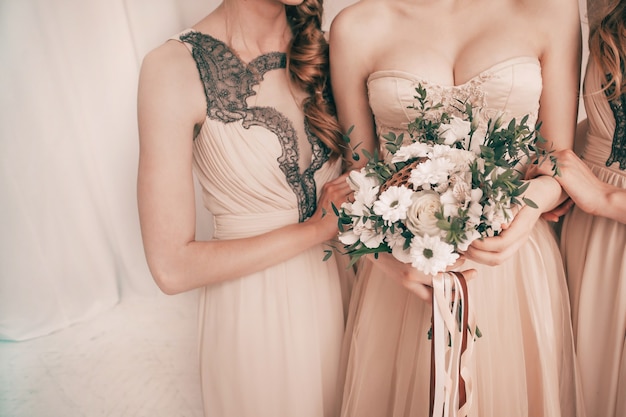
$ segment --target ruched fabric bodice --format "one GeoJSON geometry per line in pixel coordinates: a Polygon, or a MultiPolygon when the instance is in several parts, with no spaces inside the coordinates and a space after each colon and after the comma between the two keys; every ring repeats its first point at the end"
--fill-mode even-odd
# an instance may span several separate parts
{"type": "Polygon", "coordinates": [[[542,89],[541,69],[538,60],[533,57],[515,57],[494,65],[462,84],[455,86],[444,86],[432,83],[416,74],[395,70],[384,70],[375,72],[368,77],[369,102],[374,114],[376,125],[379,135],[391,131],[404,131],[409,122],[415,119],[417,112],[408,107],[415,104],[415,88],[421,84],[426,90],[430,101],[435,103],[440,102],[444,105],[442,109],[453,114],[458,113],[455,109],[459,102],[467,102],[478,108],[482,108],[479,121],[484,125],[488,119],[503,115],[503,120],[518,119],[529,114],[528,125],[533,126],[537,118],[539,99],[542,89]]]}
{"type": "MultiPolygon", "coordinates": [[[[554,231],[544,220],[539,220],[517,252],[502,264],[493,267],[466,261],[461,269],[476,268],[479,274],[467,284],[482,337],[476,340],[466,382],[472,385],[471,417],[499,417],[503,416],[538,417],[574,417],[582,407],[577,390],[576,366],[565,275],[554,231]]],[[[347,352],[346,377],[341,417],[429,417],[430,390],[431,344],[428,335],[431,325],[432,304],[419,299],[380,270],[374,261],[364,263],[358,273],[350,309],[351,317],[345,343],[347,352]]],[[[443,102],[442,110],[455,115],[458,102],[468,102],[480,110],[478,131],[486,129],[487,120],[502,116],[503,121],[528,116],[527,125],[532,128],[537,120],[542,84],[541,67],[538,58],[522,56],[508,59],[494,65],[462,84],[454,86],[439,85],[412,73],[396,70],[381,70],[370,75],[367,82],[369,100],[379,138],[391,131],[397,134],[407,131],[407,125],[418,115],[409,107],[417,103],[415,89],[421,84],[433,104],[443,102]]]]}

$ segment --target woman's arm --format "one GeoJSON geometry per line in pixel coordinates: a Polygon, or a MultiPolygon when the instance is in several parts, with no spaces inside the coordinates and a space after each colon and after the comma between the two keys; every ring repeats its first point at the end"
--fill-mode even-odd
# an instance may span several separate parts
{"type": "Polygon", "coordinates": [[[350,144],[354,151],[345,156],[350,165],[348,168],[355,169],[364,166],[366,162],[360,150],[364,149],[371,153],[377,148],[378,142],[375,131],[374,119],[368,102],[367,79],[372,70],[373,56],[364,45],[373,45],[367,41],[371,40],[363,28],[367,25],[361,21],[362,15],[360,5],[348,7],[339,13],[332,23],[329,35],[330,61],[330,66],[333,94],[336,105],[339,123],[344,132],[352,129],[350,136],[350,144]],[[354,156],[355,152],[358,156],[358,161],[354,156]]]}
{"type": "MultiPolygon", "coordinates": [[[[585,163],[571,150],[563,150],[555,153],[560,169],[560,176],[554,176],[576,205],[582,210],[593,215],[605,217],[626,224],[626,190],[605,183],[599,180],[585,163]]],[[[532,173],[550,175],[549,169],[539,165],[532,173]]]]}
{"type": "MultiPolygon", "coordinates": [[[[545,42],[540,58],[542,70],[543,88],[540,100],[539,120],[542,124],[540,131],[547,141],[545,148],[559,150],[572,148],[575,134],[578,104],[578,95],[580,80],[581,54],[581,30],[577,4],[568,0],[532,0],[533,5],[537,6],[537,18],[539,35],[545,42]]],[[[522,207],[510,226],[500,236],[475,241],[466,252],[467,257],[478,262],[492,265],[502,263],[517,251],[521,245],[525,243],[540,215],[557,207],[566,197],[559,184],[552,176],[546,175],[530,180],[530,185],[525,195],[539,205],[537,209],[527,206],[522,207]]]]}
{"type": "Polygon", "coordinates": [[[138,204],[143,241],[148,265],[157,284],[164,293],[174,294],[221,281],[237,278],[284,261],[311,247],[334,237],[337,232],[337,220],[330,205],[331,200],[338,207],[350,192],[344,177],[325,185],[316,214],[304,223],[290,225],[256,237],[219,241],[195,241],[195,198],[192,171],[192,147],[194,130],[205,118],[206,102],[195,64],[184,46],[174,42],[169,42],[146,56],[141,70],[138,95],[138,112],[140,147],[138,182],[138,204]]]}

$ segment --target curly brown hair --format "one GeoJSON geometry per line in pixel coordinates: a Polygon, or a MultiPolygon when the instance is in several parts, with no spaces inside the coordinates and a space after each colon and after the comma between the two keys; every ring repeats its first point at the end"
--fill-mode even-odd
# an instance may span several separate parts
{"type": "Polygon", "coordinates": [[[603,87],[610,92],[608,95],[609,100],[613,100],[626,93],[626,1],[622,0],[614,0],[607,7],[602,19],[595,29],[592,29],[589,40],[589,49],[591,57],[596,60],[607,75],[607,84],[603,87]]]}
{"type": "Polygon", "coordinates": [[[336,118],[336,111],[330,88],[328,43],[321,28],[323,12],[323,0],[304,0],[301,4],[294,6],[286,6],[287,17],[293,36],[288,52],[288,68],[292,82],[306,92],[309,96],[301,103],[310,131],[315,135],[331,150],[331,158],[336,159],[342,155],[345,146],[340,127],[336,118]]]}

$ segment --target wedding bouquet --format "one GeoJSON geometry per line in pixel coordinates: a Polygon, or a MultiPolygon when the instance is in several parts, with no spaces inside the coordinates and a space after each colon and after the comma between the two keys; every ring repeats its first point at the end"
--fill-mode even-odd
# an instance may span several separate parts
{"type": "MultiPolygon", "coordinates": [[[[523,180],[523,165],[530,162],[539,163],[551,156],[536,145],[544,141],[537,128],[528,127],[528,116],[503,124],[501,116],[487,121],[485,129],[478,121],[481,110],[461,101],[445,111],[442,103],[433,103],[428,99],[426,90],[420,85],[416,90],[416,104],[410,107],[417,111],[417,116],[408,126],[407,132],[397,135],[391,131],[384,135],[386,155],[363,153],[368,160],[366,166],[350,174],[348,181],[354,193],[354,200],[335,209],[339,224],[339,239],[353,263],[364,254],[388,252],[403,263],[409,263],[424,273],[434,275],[452,265],[474,240],[500,234],[503,226],[514,218],[513,206],[523,203],[536,208],[532,200],[522,197],[528,185],[523,180]]],[[[348,142],[350,131],[345,135],[348,142]]]]}
{"type": "MultiPolygon", "coordinates": [[[[383,136],[384,152],[363,153],[368,161],[363,168],[350,174],[348,180],[354,194],[354,200],[333,208],[338,217],[340,241],[354,264],[362,255],[389,252],[397,259],[433,276],[433,314],[431,331],[433,371],[431,375],[431,415],[467,416],[472,405],[472,387],[469,366],[475,338],[480,336],[470,304],[470,295],[462,273],[443,273],[474,240],[500,234],[504,225],[513,219],[516,205],[525,204],[536,208],[536,204],[523,196],[529,184],[523,181],[525,165],[551,159],[554,173],[559,174],[554,158],[539,146],[544,140],[539,133],[539,127],[528,127],[528,116],[504,124],[502,115],[489,118],[483,110],[461,100],[449,106],[429,100],[426,90],[421,85],[416,89],[415,104],[410,107],[418,114],[403,133],[389,132],[383,136]]],[[[344,139],[349,143],[351,128],[344,139]]]]}

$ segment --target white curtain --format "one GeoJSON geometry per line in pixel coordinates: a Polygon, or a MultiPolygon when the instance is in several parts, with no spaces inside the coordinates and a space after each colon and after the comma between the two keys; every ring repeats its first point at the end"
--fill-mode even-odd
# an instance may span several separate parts
{"type": "MultiPolygon", "coordinates": [[[[141,242],[135,195],[138,148],[136,117],[136,93],[139,68],[144,54],[178,32],[194,23],[217,6],[219,0],[0,0],[0,277],[0,340],[21,340],[41,336],[92,317],[112,307],[123,297],[155,295],[158,290],[148,272],[141,242]]],[[[339,10],[355,0],[326,0],[326,25],[339,10]]],[[[199,208],[198,234],[202,237],[210,236],[211,217],[199,208]]]]}
{"type": "MultiPolygon", "coordinates": [[[[136,92],[139,67],[145,53],[196,21],[218,5],[219,0],[0,0],[0,340],[21,340],[41,336],[94,316],[112,307],[123,297],[154,295],[158,291],[148,272],[141,243],[135,192],[138,149],[136,118],[136,92]]],[[[357,0],[325,0],[325,29],[338,11],[357,0]]],[[[199,207],[198,234],[200,238],[210,237],[211,217],[199,207]]],[[[582,16],[585,20],[585,0],[580,0],[582,16]]]]}

